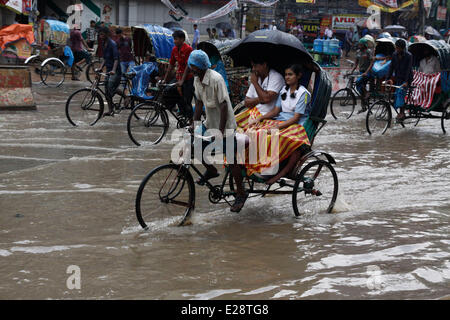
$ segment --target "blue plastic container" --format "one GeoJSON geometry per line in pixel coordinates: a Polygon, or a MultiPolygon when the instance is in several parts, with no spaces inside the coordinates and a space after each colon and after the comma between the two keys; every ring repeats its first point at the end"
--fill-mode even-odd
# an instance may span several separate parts
{"type": "Polygon", "coordinates": [[[322,53],[323,51],[323,47],[324,41],[323,39],[317,38],[314,42],[313,48],[314,52],[318,53],[322,53]]]}
{"type": "Polygon", "coordinates": [[[330,40],[329,50],[330,54],[339,54],[340,52],[340,41],[337,39],[334,39],[330,40]]]}
{"type": "Polygon", "coordinates": [[[330,47],[331,40],[327,39],[328,40],[324,40],[323,45],[323,53],[327,54],[331,54],[330,47]]]}

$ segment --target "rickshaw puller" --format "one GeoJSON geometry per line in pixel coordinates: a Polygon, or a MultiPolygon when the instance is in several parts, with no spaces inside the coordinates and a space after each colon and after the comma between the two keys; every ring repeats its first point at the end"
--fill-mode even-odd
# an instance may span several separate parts
{"type": "Polygon", "coordinates": [[[395,93],[395,103],[394,105],[395,109],[400,109],[400,112],[397,117],[397,121],[402,121],[406,118],[404,104],[405,106],[406,88],[412,83],[413,79],[413,58],[411,53],[407,51],[406,46],[406,40],[400,39],[395,43],[396,51],[393,55],[387,79],[390,79],[386,82],[391,85],[394,83],[391,79],[395,73],[395,86],[401,86],[402,88],[397,89],[395,93]]]}
{"type": "MultiPolygon", "coordinates": [[[[202,134],[211,129],[220,130],[223,137],[223,153],[225,154],[232,148],[235,155],[237,144],[235,138],[235,132],[237,125],[227,88],[224,80],[222,76],[211,68],[211,63],[206,53],[201,50],[194,50],[190,56],[188,63],[189,68],[193,71],[195,78],[194,82],[196,106],[194,118],[195,121],[200,121],[202,113],[203,107],[205,107],[206,113],[206,121],[202,125],[202,134]]],[[[240,211],[248,196],[245,192],[241,168],[235,161],[228,161],[237,187],[237,195],[235,204],[231,208],[232,213],[240,211]]],[[[204,159],[202,159],[203,164],[207,169],[203,178],[196,182],[201,184],[211,179],[219,177],[220,175],[214,166],[205,163],[204,159]]]]}
{"type": "Polygon", "coordinates": [[[104,45],[103,52],[104,61],[102,65],[96,72],[98,72],[106,66],[108,76],[105,81],[105,94],[108,104],[109,112],[105,113],[104,116],[114,116],[114,105],[113,98],[120,84],[121,78],[120,57],[116,42],[110,37],[110,30],[107,28],[102,28],[99,32],[99,36],[103,41],[104,45]]]}
{"type": "Polygon", "coordinates": [[[188,67],[188,60],[190,55],[193,50],[192,47],[185,43],[186,37],[184,31],[178,30],[173,33],[175,47],[173,48],[168,69],[164,78],[163,83],[166,83],[176,64],[178,63],[177,73],[176,71],[177,88],[180,98],[177,104],[180,110],[180,113],[189,119],[192,119],[193,114],[192,101],[194,97],[194,78],[188,67]]]}

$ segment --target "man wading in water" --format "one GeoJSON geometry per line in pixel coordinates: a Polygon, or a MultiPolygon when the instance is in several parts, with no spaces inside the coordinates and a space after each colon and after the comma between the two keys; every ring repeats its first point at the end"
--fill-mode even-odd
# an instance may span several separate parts
{"type": "MultiPolygon", "coordinates": [[[[223,138],[222,147],[224,155],[231,154],[230,149],[235,156],[236,148],[235,131],[237,126],[227,88],[223,77],[215,71],[211,70],[211,63],[206,53],[200,50],[196,50],[191,53],[188,62],[188,66],[192,71],[195,76],[194,82],[196,107],[194,117],[194,121],[200,121],[203,109],[205,106],[206,116],[206,120],[201,126],[202,135],[208,130],[220,130],[223,138]]],[[[245,192],[241,170],[234,160],[229,162],[230,167],[237,186],[237,195],[236,200],[231,209],[232,212],[240,212],[245,203],[248,196],[245,192]]],[[[213,165],[206,164],[202,157],[203,164],[207,169],[202,178],[196,182],[204,185],[206,181],[221,176],[213,165]]],[[[194,129],[192,124],[191,130],[194,129]]]]}

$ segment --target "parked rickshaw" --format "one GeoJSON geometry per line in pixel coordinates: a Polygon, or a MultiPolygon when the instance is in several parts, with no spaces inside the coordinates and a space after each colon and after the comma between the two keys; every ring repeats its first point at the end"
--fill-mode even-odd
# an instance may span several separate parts
{"type": "Polygon", "coordinates": [[[156,58],[158,63],[168,63],[174,46],[173,36],[172,38],[173,31],[169,29],[156,25],[146,24],[132,27],[132,31],[134,54],[139,63],[145,61],[147,55],[154,55],[156,58]]]}
{"type": "MultiPolygon", "coordinates": [[[[184,226],[190,223],[189,219],[195,208],[195,201],[196,189],[191,169],[203,179],[202,173],[191,161],[192,154],[184,152],[179,162],[161,166],[151,171],[143,181],[139,189],[136,200],[136,215],[141,226],[147,230],[154,228],[161,224],[169,225],[184,226]]],[[[234,45],[226,54],[232,58],[235,66],[250,68],[250,57],[262,52],[267,53],[272,58],[271,65],[275,69],[284,73],[286,67],[293,63],[302,64],[306,69],[302,84],[307,86],[312,80],[314,73],[313,109],[305,126],[309,138],[312,144],[317,135],[326,123],[325,119],[331,93],[331,82],[326,72],[318,66],[299,40],[294,36],[278,31],[263,30],[252,33],[245,39],[234,45]],[[279,59],[281,51],[284,59],[279,59]]],[[[303,157],[298,163],[295,169],[285,178],[270,186],[266,184],[264,179],[256,175],[249,177],[243,172],[245,180],[246,191],[250,194],[250,198],[269,195],[286,195],[292,198],[294,212],[297,217],[303,214],[330,213],[334,207],[338,192],[338,178],[333,166],[336,162],[331,155],[323,152],[315,151],[305,148],[303,157]]],[[[225,175],[220,185],[214,185],[207,181],[205,185],[209,190],[209,199],[212,204],[225,204],[230,205],[236,196],[236,187],[228,166],[226,166],[225,175]]],[[[191,138],[207,139],[206,137],[200,138],[191,133],[191,138]]],[[[189,137],[188,144],[192,141],[189,137]]]]}
{"type": "MultiPolygon", "coordinates": [[[[449,77],[450,65],[450,46],[442,41],[430,40],[429,41],[410,44],[408,49],[414,57],[414,81],[406,90],[405,107],[407,115],[405,119],[397,122],[401,127],[413,126],[417,126],[422,119],[440,119],[442,131],[446,134],[445,121],[450,119],[450,81],[449,77]],[[425,49],[430,50],[439,59],[441,70],[441,74],[428,75],[418,72],[418,68],[421,60],[425,57],[425,49]],[[434,94],[429,90],[435,88],[434,94]],[[429,83],[426,79],[431,79],[429,83]],[[420,105],[417,101],[421,101],[420,105]]],[[[366,122],[366,127],[369,134],[384,134],[392,125],[393,92],[400,87],[386,85],[386,96],[382,99],[376,102],[370,109],[367,115],[366,122]]]]}
{"type": "MultiPolygon", "coordinates": [[[[39,74],[42,83],[50,87],[59,87],[64,83],[66,74],[70,71],[71,65],[68,65],[64,58],[72,51],[66,48],[70,35],[69,25],[61,21],[48,19],[40,21],[38,36],[38,44],[34,46],[35,52],[32,56],[25,61],[25,64],[33,68],[35,72],[39,74]]],[[[84,69],[87,80],[92,83],[95,78],[95,68],[99,66],[98,61],[91,61],[90,65],[87,63],[79,68],[78,72],[84,69]]]]}
{"type": "Polygon", "coordinates": [[[30,57],[32,53],[32,49],[31,45],[35,42],[35,38],[32,25],[17,24],[13,24],[0,30],[0,64],[11,64],[15,65],[19,64],[24,61],[30,57]]]}

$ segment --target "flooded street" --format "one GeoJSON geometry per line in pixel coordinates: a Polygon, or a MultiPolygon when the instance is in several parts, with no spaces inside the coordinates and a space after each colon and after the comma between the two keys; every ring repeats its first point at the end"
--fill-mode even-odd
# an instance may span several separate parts
{"type": "Polygon", "coordinates": [[[38,112],[0,112],[0,298],[5,299],[435,299],[450,295],[450,134],[443,135],[438,119],[420,122],[419,127],[404,129],[396,125],[381,137],[370,137],[365,130],[365,115],[359,115],[346,122],[331,120],[316,140],[314,149],[328,152],[336,158],[340,187],[338,213],[294,218],[291,196],[250,199],[241,213],[233,215],[227,207],[210,205],[207,191],[197,186],[197,205],[192,226],[180,228],[161,225],[157,230],[143,232],[135,216],[135,198],[140,183],[147,173],[158,165],[168,163],[173,145],[164,142],[155,147],[134,148],[125,130],[128,112],[100,121],[95,127],[84,129],[70,127],[65,115],[65,102],[69,94],[81,87],[65,83],[61,89],[50,89],[34,84],[38,112]],[[70,290],[67,285],[69,266],[79,266],[81,273],[81,290],[70,290]]]}

